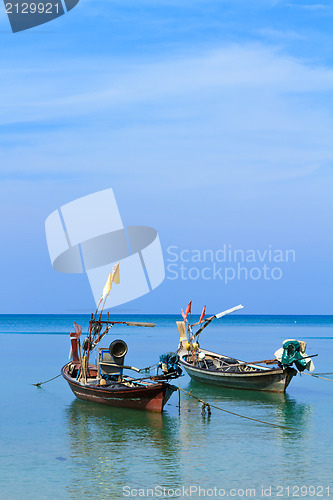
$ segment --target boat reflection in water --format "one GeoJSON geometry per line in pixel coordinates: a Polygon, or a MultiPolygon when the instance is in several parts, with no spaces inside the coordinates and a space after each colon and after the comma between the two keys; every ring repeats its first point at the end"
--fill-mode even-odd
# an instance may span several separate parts
{"type": "MultiPolygon", "coordinates": [[[[191,380],[185,390],[199,396],[203,400],[220,407],[226,410],[241,414],[245,416],[269,422],[276,425],[295,428],[301,430],[302,434],[305,432],[308,425],[308,421],[311,416],[313,411],[311,405],[307,403],[301,403],[287,393],[274,393],[259,391],[253,391],[225,388],[222,389],[211,385],[204,385],[198,382],[191,380]]],[[[211,411],[218,412],[216,409],[211,411]]]]}
{"type": "Polygon", "coordinates": [[[208,488],[212,485],[233,487],[239,483],[239,473],[247,485],[260,488],[256,482],[264,477],[267,484],[286,477],[286,470],[296,474],[311,474],[312,460],[311,453],[303,453],[314,446],[312,432],[313,421],[311,404],[299,402],[289,395],[226,389],[222,392],[220,388],[190,381],[184,388],[203,400],[222,408],[245,416],[279,425],[284,427],[274,427],[228,414],[213,408],[211,416],[201,414],[201,405],[194,399],[182,394],[180,417],[176,407],[170,406],[169,411],[163,414],[116,408],[75,400],[65,409],[64,420],[68,437],[68,455],[70,476],[67,486],[70,498],[110,498],[114,500],[124,498],[124,487],[134,488],[138,491],[160,485],[173,489],[191,485],[198,485],[208,488]],[[260,473],[257,466],[258,445],[260,450],[260,473]]]}
{"type": "Polygon", "coordinates": [[[302,477],[306,471],[310,475],[312,468],[312,455],[303,451],[314,446],[312,433],[313,419],[313,408],[311,404],[299,402],[286,393],[271,393],[223,388],[191,381],[183,388],[206,402],[234,413],[280,426],[276,427],[246,419],[211,408],[211,415],[202,411],[201,405],[192,398],[182,393],[181,400],[180,438],[183,457],[182,466],[190,468],[194,462],[200,470],[201,484],[210,484],[212,467],[216,476],[223,485],[230,484],[234,487],[239,485],[239,473],[246,484],[259,488],[264,477],[265,483],[272,484],[286,476],[286,472],[291,470],[302,477]],[[257,466],[258,460],[258,447],[260,451],[260,471],[257,466]],[[197,457],[195,462],[193,456],[197,457]]]}
{"type": "Polygon", "coordinates": [[[131,488],[152,488],[156,485],[162,484],[173,488],[181,483],[179,475],[179,460],[178,415],[172,416],[165,414],[146,412],[135,410],[130,411],[120,408],[109,408],[101,405],[97,405],[78,400],[74,400],[67,408],[65,412],[65,420],[68,433],[70,456],[70,460],[75,470],[71,477],[68,487],[71,498],[87,498],[92,491],[94,498],[124,498],[123,487],[127,485],[131,488]]]}

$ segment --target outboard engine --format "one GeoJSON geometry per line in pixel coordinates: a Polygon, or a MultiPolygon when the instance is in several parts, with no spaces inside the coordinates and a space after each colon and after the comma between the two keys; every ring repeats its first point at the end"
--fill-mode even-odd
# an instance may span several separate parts
{"type": "Polygon", "coordinates": [[[160,356],[160,361],[157,368],[161,368],[164,376],[166,377],[164,378],[178,378],[182,373],[182,371],[178,363],[179,363],[179,358],[178,354],[171,352],[170,352],[160,356]]]}
{"type": "Polygon", "coordinates": [[[282,366],[290,366],[294,363],[297,369],[301,372],[306,369],[311,372],[314,370],[314,364],[311,358],[305,353],[306,347],[306,342],[298,340],[292,339],[288,339],[283,342],[283,347],[276,351],[274,354],[282,366]]]}

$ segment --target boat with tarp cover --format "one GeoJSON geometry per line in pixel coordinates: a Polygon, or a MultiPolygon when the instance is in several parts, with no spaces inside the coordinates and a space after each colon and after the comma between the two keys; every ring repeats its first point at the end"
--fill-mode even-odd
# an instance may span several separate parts
{"type": "Polygon", "coordinates": [[[128,349],[127,345],[123,340],[117,339],[113,340],[108,348],[98,348],[97,364],[90,364],[89,359],[91,354],[100,342],[113,326],[120,325],[147,327],[154,327],[155,323],[148,323],[110,320],[108,312],[105,320],[102,320],[103,306],[99,314],[98,311],[100,303],[104,300],[104,305],[113,283],[119,283],[119,263],[114,266],[113,271],[109,276],[95,314],[91,315],[87,336],[81,345],[80,339],[82,332],[82,327],[74,322],[74,332],[70,333],[71,349],[71,360],[61,370],[62,375],[77,398],[94,403],[99,403],[115,407],[132,408],[158,412],[162,412],[166,403],[177,388],[168,382],[171,378],[176,378],[181,374],[181,370],[177,364],[178,356],[173,353],[168,353],[160,357],[160,362],[156,365],[157,371],[155,376],[148,375],[135,378],[124,373],[127,369],[141,374],[142,370],[132,366],[128,366],[124,364],[126,354],[128,349]],[[159,367],[163,368],[162,373],[158,374],[159,367]]]}
{"type": "Polygon", "coordinates": [[[217,385],[223,387],[255,390],[280,393],[285,392],[292,379],[298,372],[307,369],[313,372],[314,366],[311,357],[305,353],[306,346],[305,342],[292,339],[283,342],[283,347],[275,352],[275,358],[258,361],[248,362],[201,348],[198,339],[203,330],[214,320],[241,309],[242,304],[215,315],[205,318],[205,306],[198,322],[191,324],[191,300],[183,316],[183,321],[177,321],[177,326],[180,337],[180,342],[177,353],[179,357],[179,363],[194,381],[217,385]],[[193,332],[194,326],[198,327],[197,331],[193,332]]]}

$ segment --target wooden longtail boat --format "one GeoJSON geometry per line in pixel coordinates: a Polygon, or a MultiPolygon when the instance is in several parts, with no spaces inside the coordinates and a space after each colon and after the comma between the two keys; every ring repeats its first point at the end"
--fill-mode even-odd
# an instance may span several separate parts
{"type": "Polygon", "coordinates": [[[259,365],[245,363],[237,359],[222,355],[209,351],[200,348],[200,353],[205,354],[205,358],[201,361],[197,362],[192,360],[192,355],[189,355],[187,350],[179,348],[178,353],[180,359],[179,363],[193,380],[200,382],[212,384],[231,388],[256,390],[281,393],[285,391],[293,377],[298,372],[293,368],[289,367],[283,368],[277,367],[271,368],[259,365]]]}
{"type": "MultiPolygon", "coordinates": [[[[98,364],[89,364],[89,356],[98,344],[115,324],[124,324],[128,326],[154,327],[154,323],[146,323],[123,321],[110,321],[108,312],[105,322],[101,319],[103,308],[96,320],[99,304],[95,314],[90,317],[88,335],[84,340],[81,349],[80,338],[83,328],[74,322],[75,332],[70,334],[72,358],[61,370],[62,375],[77,398],[91,402],[104,404],[115,407],[132,408],[158,412],[162,412],[165,405],[172,394],[177,388],[167,382],[172,378],[176,378],[181,374],[181,370],[172,360],[168,363],[170,356],[166,355],[167,363],[160,363],[164,374],[153,376],[143,376],[136,378],[123,374],[124,370],[130,370],[140,373],[140,369],[130,366],[125,366],[124,361],[127,350],[127,346],[125,342],[119,339],[112,342],[108,348],[98,348],[98,364]]],[[[112,277],[110,273],[101,301],[107,297],[113,282],[117,283],[116,278],[119,271],[117,265],[113,269],[112,277]]]]}
{"type": "Polygon", "coordinates": [[[305,354],[305,343],[300,341],[286,341],[286,349],[290,344],[302,347],[303,351],[298,350],[294,357],[289,357],[286,363],[276,358],[274,359],[250,362],[246,362],[224,355],[203,349],[199,346],[198,338],[202,331],[213,320],[224,316],[242,308],[241,305],[210,317],[204,320],[205,307],[202,313],[199,322],[191,325],[187,318],[191,309],[191,301],[186,311],[183,315],[184,321],[176,322],[180,337],[180,343],[177,353],[179,357],[179,363],[194,381],[217,385],[223,387],[255,390],[280,393],[285,392],[293,377],[297,374],[297,370],[291,366],[294,361],[299,370],[306,368],[312,370],[313,366],[308,360],[309,356],[305,354]],[[191,328],[199,324],[199,328],[194,334],[191,328]],[[277,365],[275,366],[263,366],[265,365],[277,365]]]}
{"type": "Polygon", "coordinates": [[[165,380],[157,381],[139,381],[132,378],[124,376],[121,381],[115,381],[102,386],[98,383],[97,370],[97,365],[89,365],[89,377],[86,383],[78,382],[75,375],[76,370],[70,362],[62,368],[62,374],[64,378],[68,383],[75,396],[79,399],[95,403],[100,403],[115,407],[141,409],[149,411],[162,412],[165,405],[176,388],[172,385],[168,384],[165,380]]]}

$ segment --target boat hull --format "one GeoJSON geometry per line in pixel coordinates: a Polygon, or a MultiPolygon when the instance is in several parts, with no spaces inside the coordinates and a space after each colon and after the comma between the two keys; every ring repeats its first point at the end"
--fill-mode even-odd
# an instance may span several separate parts
{"type": "MultiPolygon", "coordinates": [[[[223,387],[246,390],[252,390],[279,393],[285,392],[296,371],[291,368],[281,369],[283,368],[264,369],[260,372],[229,373],[221,371],[213,371],[194,366],[184,360],[183,356],[180,356],[180,364],[194,381],[202,383],[211,384],[223,387]]],[[[204,351],[206,353],[213,354],[219,356],[218,354],[204,351]]]]}
{"type": "Polygon", "coordinates": [[[157,412],[162,412],[165,404],[176,389],[175,387],[167,383],[145,383],[136,387],[117,387],[113,388],[101,387],[96,387],[92,385],[80,383],[68,375],[68,365],[64,365],[61,372],[64,378],[68,383],[72,391],[77,398],[88,402],[103,404],[114,407],[129,408],[157,412]]]}

